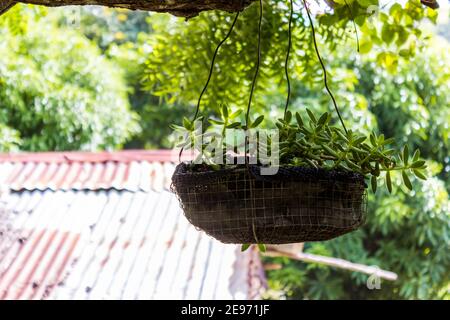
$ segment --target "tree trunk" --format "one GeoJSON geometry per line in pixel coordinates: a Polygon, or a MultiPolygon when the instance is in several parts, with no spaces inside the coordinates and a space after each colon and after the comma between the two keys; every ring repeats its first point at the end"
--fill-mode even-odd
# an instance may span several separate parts
{"type": "Polygon", "coordinates": [[[53,7],[57,6],[80,5],[99,5],[103,6],[125,8],[135,10],[140,10],[170,13],[174,15],[189,18],[198,15],[200,12],[210,10],[221,10],[230,12],[234,12],[242,10],[255,0],[149,0],[145,1],[127,0],[36,0],[14,1],[8,1],[0,0],[0,15],[5,12],[17,2],[26,3],[53,7]]]}

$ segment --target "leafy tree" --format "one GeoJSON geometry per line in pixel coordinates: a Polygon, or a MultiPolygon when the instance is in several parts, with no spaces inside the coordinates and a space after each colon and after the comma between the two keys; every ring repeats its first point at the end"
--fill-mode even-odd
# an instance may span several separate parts
{"type": "Polygon", "coordinates": [[[92,40],[105,52],[111,45],[118,45],[137,42],[140,34],[151,32],[151,25],[147,24],[147,19],[150,13],[143,11],[132,11],[124,9],[113,9],[105,7],[99,7],[93,6],[91,7],[77,7],[75,12],[69,8],[60,8],[51,13],[58,19],[59,25],[63,26],[72,22],[85,36],[92,40]]]}
{"type": "MultiPolygon", "coordinates": [[[[215,12],[200,15],[200,16],[187,22],[172,19],[168,16],[152,15],[150,21],[154,32],[148,41],[152,49],[147,61],[148,66],[144,80],[148,90],[170,102],[194,103],[206,80],[210,61],[215,47],[225,36],[233,19],[232,15],[215,12]]],[[[384,67],[393,69],[393,62],[403,57],[394,53],[392,49],[413,55],[414,51],[409,49],[412,43],[421,39],[422,33],[417,22],[424,19],[434,20],[435,16],[425,11],[418,0],[411,0],[403,7],[396,4],[396,9],[389,14],[370,11],[373,5],[378,5],[378,0],[364,1],[335,1],[335,8],[333,12],[319,14],[316,23],[320,29],[318,33],[322,35],[320,47],[328,47],[334,51],[356,38],[351,20],[360,25],[361,49],[370,50],[366,42],[381,48],[380,61],[384,67]],[[383,29],[387,31],[388,25],[392,30],[392,39],[383,38],[383,29]]],[[[254,4],[241,14],[230,39],[222,46],[215,67],[211,85],[204,98],[204,104],[210,110],[217,110],[221,103],[244,105],[247,99],[256,61],[258,5],[254,4]]],[[[266,105],[264,97],[270,96],[271,92],[286,95],[286,81],[284,73],[284,64],[288,41],[288,24],[289,8],[285,0],[264,1],[264,13],[262,29],[262,62],[256,90],[256,108],[266,105]]],[[[292,52],[290,68],[293,79],[305,84],[322,82],[321,68],[312,45],[311,29],[302,6],[302,2],[298,1],[293,14],[292,52]]]]}
{"type": "MultiPolygon", "coordinates": [[[[146,60],[152,49],[149,43],[149,37],[152,32],[152,25],[147,22],[150,15],[146,12],[136,12],[127,10],[98,7],[84,7],[79,9],[77,27],[80,32],[97,44],[107,58],[120,69],[127,85],[128,97],[131,109],[139,115],[141,130],[139,134],[135,135],[125,144],[124,148],[172,148],[172,142],[168,138],[172,132],[170,124],[179,122],[190,108],[185,104],[169,105],[160,97],[144,90],[140,80],[144,77],[146,60]]],[[[71,9],[62,8],[57,10],[54,14],[60,25],[66,24],[68,15],[70,17],[71,9]]]]}
{"type": "Polygon", "coordinates": [[[409,143],[410,147],[419,147],[423,155],[441,164],[442,170],[439,177],[446,181],[446,185],[450,189],[450,157],[450,132],[448,126],[450,122],[450,73],[447,67],[450,62],[449,45],[444,39],[438,37],[428,42],[428,47],[423,49],[415,58],[399,63],[396,72],[392,74],[383,69],[377,67],[376,56],[371,54],[371,63],[367,62],[361,64],[358,91],[363,95],[369,98],[370,110],[379,120],[379,129],[388,135],[397,137],[399,141],[409,143]]]}
{"type": "Polygon", "coordinates": [[[126,87],[119,69],[103,57],[97,47],[80,34],[68,28],[58,28],[55,19],[46,15],[46,10],[17,6],[0,19],[0,54],[2,58],[0,62],[0,122],[2,131],[6,132],[1,145],[3,149],[11,149],[13,145],[21,149],[35,151],[46,150],[93,149],[115,148],[123,144],[138,128],[135,115],[129,109],[126,87]]]}
{"type": "Polygon", "coordinates": [[[113,63],[121,67],[124,72],[124,76],[128,85],[128,96],[132,110],[139,114],[141,130],[140,134],[134,135],[125,146],[125,148],[145,148],[149,149],[160,148],[172,148],[173,144],[169,138],[172,132],[171,124],[180,122],[184,115],[190,113],[190,106],[183,103],[179,103],[169,104],[158,96],[144,89],[141,80],[144,76],[146,68],[146,59],[151,52],[151,48],[147,42],[149,35],[143,32],[138,34],[135,42],[128,41],[121,44],[111,43],[105,53],[113,63]]]}

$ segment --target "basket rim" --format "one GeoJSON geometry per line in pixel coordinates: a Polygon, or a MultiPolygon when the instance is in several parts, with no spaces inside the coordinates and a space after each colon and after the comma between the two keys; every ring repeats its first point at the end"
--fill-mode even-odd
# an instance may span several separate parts
{"type": "Polygon", "coordinates": [[[274,175],[265,176],[260,174],[261,168],[264,166],[258,165],[235,165],[230,168],[225,168],[217,170],[199,171],[197,172],[189,170],[190,166],[195,165],[191,162],[182,162],[177,165],[174,173],[172,177],[172,182],[175,183],[188,179],[190,180],[194,178],[198,182],[203,182],[207,183],[210,179],[215,179],[223,177],[229,174],[242,173],[250,173],[255,180],[270,182],[291,181],[305,182],[306,181],[337,181],[351,183],[361,183],[366,188],[365,178],[362,174],[352,171],[318,168],[299,166],[280,165],[278,172],[274,175]]]}

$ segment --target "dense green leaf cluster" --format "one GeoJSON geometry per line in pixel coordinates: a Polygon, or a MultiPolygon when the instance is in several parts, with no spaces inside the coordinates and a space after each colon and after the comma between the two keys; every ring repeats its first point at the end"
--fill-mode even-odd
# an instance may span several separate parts
{"type": "MultiPolygon", "coordinates": [[[[409,175],[413,175],[426,181],[426,161],[420,158],[420,150],[418,148],[411,157],[407,144],[399,151],[388,147],[396,142],[394,138],[385,139],[383,134],[378,136],[373,132],[368,136],[350,130],[346,131],[336,126],[330,125],[331,115],[326,112],[317,118],[312,111],[306,108],[308,120],[303,120],[301,115],[297,111],[294,122],[292,114],[289,110],[283,119],[278,119],[276,125],[279,131],[279,166],[301,166],[331,170],[340,170],[358,172],[370,180],[372,190],[376,192],[378,184],[377,180],[380,176],[384,177],[387,189],[392,193],[392,185],[391,172],[400,170],[404,184],[409,190],[413,189],[409,175]]],[[[203,161],[214,169],[219,169],[227,165],[225,159],[227,150],[234,150],[237,146],[229,145],[225,137],[229,129],[238,129],[243,131],[256,128],[264,121],[264,116],[257,117],[247,125],[237,118],[244,112],[241,108],[233,112],[224,104],[220,110],[220,120],[214,119],[207,119],[211,126],[199,132],[194,123],[185,117],[182,126],[173,125],[172,128],[185,133],[186,141],[181,142],[177,147],[186,148],[199,148],[195,144],[196,140],[203,139],[198,152],[203,161]],[[221,163],[217,163],[215,150],[220,150],[223,156],[217,160],[221,163]]],[[[243,140],[237,147],[245,151],[250,149],[247,141],[243,140]]],[[[271,149],[270,141],[266,144],[257,143],[259,148],[265,148],[264,154],[271,149]]],[[[203,121],[203,117],[199,117],[196,121],[203,121]]]]}
{"type": "Polygon", "coordinates": [[[424,160],[420,159],[420,153],[417,148],[411,160],[407,144],[404,146],[402,152],[398,152],[394,149],[387,147],[395,142],[393,138],[385,139],[383,134],[377,136],[374,132],[367,137],[351,130],[345,131],[338,127],[329,125],[331,118],[330,113],[324,113],[317,119],[310,110],[306,109],[309,119],[306,123],[298,112],[295,116],[296,124],[291,123],[292,115],[289,111],[284,119],[279,119],[277,125],[280,130],[280,163],[301,166],[311,166],[317,168],[334,169],[358,172],[366,177],[370,178],[372,189],[375,193],[377,186],[377,179],[383,172],[388,190],[392,192],[391,171],[401,171],[404,183],[407,188],[412,190],[412,185],[408,174],[413,174],[422,179],[426,179],[424,172],[426,165],[424,160]]]}
{"type": "Polygon", "coordinates": [[[45,150],[97,149],[114,148],[122,145],[138,128],[135,115],[129,109],[125,83],[118,68],[104,58],[96,46],[81,35],[67,27],[58,27],[55,20],[50,16],[42,16],[41,9],[16,6],[3,17],[0,26],[0,95],[0,124],[10,132],[1,138],[9,137],[0,147],[4,150],[15,148],[34,151],[45,150]],[[11,28],[10,19],[15,20],[19,15],[21,19],[19,27],[11,28]]]}

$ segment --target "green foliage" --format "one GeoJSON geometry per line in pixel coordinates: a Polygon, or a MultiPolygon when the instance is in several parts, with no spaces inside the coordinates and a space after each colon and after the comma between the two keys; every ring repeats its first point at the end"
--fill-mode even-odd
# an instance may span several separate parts
{"type": "MultiPolygon", "coordinates": [[[[386,134],[398,138],[400,143],[408,143],[410,147],[420,148],[423,157],[431,159],[443,164],[444,168],[450,166],[450,131],[448,125],[450,121],[450,73],[447,67],[450,60],[449,45],[444,39],[436,38],[428,42],[428,47],[422,50],[414,59],[400,63],[396,73],[392,74],[381,68],[372,60],[376,58],[376,53],[370,55],[366,61],[358,63],[357,67],[360,74],[359,79],[360,84],[356,89],[366,97],[371,107],[371,111],[379,120],[379,129],[386,134]]],[[[450,179],[449,170],[445,170],[440,173],[440,177],[450,186],[450,179]]]]}
{"type": "MultiPolygon", "coordinates": [[[[354,1],[347,1],[351,6],[360,36],[360,56],[355,53],[354,33],[345,29],[350,19],[349,11],[342,4],[336,15],[323,15],[318,18],[319,45],[330,75],[329,81],[347,125],[367,139],[363,142],[371,146],[370,135],[372,131],[382,132],[396,140],[391,140],[392,148],[403,151],[402,145],[407,144],[409,150],[421,149],[421,156],[427,161],[429,178],[425,181],[422,172],[413,169],[389,171],[389,185],[386,179],[371,178],[371,186],[378,191],[370,195],[368,221],[363,229],[327,242],[305,244],[305,251],[376,266],[398,273],[400,279],[395,282],[382,281],[381,290],[369,290],[366,286],[367,275],[334,269],[321,265],[300,263],[286,258],[265,258],[267,263],[281,265],[282,269],[268,271],[270,288],[285,297],[299,299],[377,299],[448,298],[450,259],[448,252],[450,228],[449,175],[449,107],[450,82],[448,44],[441,39],[427,40],[428,35],[420,20],[428,15],[435,16],[431,11],[412,7],[418,1],[411,1],[400,9],[397,5],[379,18],[360,17],[354,1]]],[[[154,50],[147,60],[146,88],[168,101],[194,104],[206,80],[208,63],[215,45],[221,40],[230,22],[226,15],[212,13],[202,15],[186,24],[159,17],[150,20],[153,26],[161,23],[153,35],[154,50]]],[[[245,104],[255,60],[255,7],[243,14],[230,38],[219,53],[211,84],[207,91],[202,113],[219,121],[221,104],[229,104],[232,110],[239,110],[245,104]]],[[[286,91],[282,58],[286,52],[287,38],[287,12],[281,1],[270,12],[264,11],[268,20],[285,21],[275,26],[263,20],[263,45],[270,44],[271,48],[263,47],[263,61],[253,110],[272,119],[281,118],[286,91]]],[[[310,31],[302,16],[294,16],[294,45],[290,70],[293,87],[291,105],[293,122],[297,111],[309,130],[309,117],[304,106],[308,106],[314,116],[331,111],[330,99],[324,94],[322,78],[311,44],[310,31]]],[[[419,154],[406,153],[409,166],[418,159],[419,154]]],[[[356,1],[367,8],[371,1],[356,1]]],[[[396,155],[396,165],[405,165],[396,155]]],[[[266,121],[259,126],[270,127],[270,122],[266,121]]],[[[218,133],[220,124],[216,123],[218,133]]],[[[379,136],[374,137],[377,144],[379,136]]]]}
{"type": "Polygon", "coordinates": [[[138,129],[135,115],[129,111],[125,84],[118,69],[103,57],[97,47],[82,36],[67,28],[58,28],[55,21],[49,17],[35,19],[37,12],[29,8],[16,6],[13,10],[7,13],[0,28],[0,54],[1,58],[0,63],[0,123],[11,132],[9,136],[15,138],[2,144],[2,150],[11,149],[11,143],[19,145],[21,149],[34,151],[45,150],[93,149],[115,148],[120,146],[138,129]],[[23,27],[26,32],[19,32],[9,27],[18,16],[26,22],[23,27]]]}
{"type": "MultiPolygon", "coordinates": [[[[154,31],[148,40],[152,50],[146,62],[147,69],[144,78],[145,88],[169,103],[173,102],[194,104],[207,78],[209,66],[215,47],[225,36],[233,19],[232,15],[215,12],[210,12],[202,14],[186,23],[179,20],[174,20],[167,16],[154,15],[149,20],[154,31]]],[[[254,74],[255,61],[257,45],[257,23],[254,23],[258,14],[257,5],[252,5],[242,13],[229,40],[222,47],[218,55],[210,85],[203,99],[203,105],[208,105],[206,112],[212,111],[217,114],[219,105],[225,104],[242,106],[247,102],[249,91],[249,84],[254,74]]],[[[283,68],[287,43],[286,7],[280,0],[270,4],[272,10],[265,10],[262,32],[262,53],[263,59],[257,85],[255,98],[261,102],[261,94],[277,90],[284,81],[283,68]]],[[[307,42],[310,33],[303,27],[303,16],[297,11],[294,26],[298,31],[293,36],[294,49],[305,52],[305,61],[311,61],[308,71],[316,68],[312,52],[307,42]]],[[[270,8],[268,2],[265,7],[270,8]]]]}
{"type": "MultiPolygon", "coordinates": [[[[144,81],[147,90],[171,103],[195,103],[197,96],[206,80],[209,63],[216,45],[223,39],[233,19],[230,15],[217,12],[207,12],[187,22],[174,20],[167,16],[153,15],[149,20],[154,32],[148,40],[152,50],[147,60],[144,81]]],[[[426,17],[424,7],[415,8],[417,0],[411,0],[401,9],[402,17],[393,34],[407,35],[405,42],[397,41],[386,47],[387,42],[382,40],[378,29],[391,24],[395,12],[388,14],[380,12],[381,19],[370,10],[371,6],[378,4],[378,0],[370,1],[354,1],[348,0],[351,10],[346,6],[345,1],[336,2],[334,10],[330,13],[318,15],[319,32],[324,42],[334,51],[341,42],[336,39],[355,40],[355,34],[346,31],[353,18],[360,25],[359,30],[363,45],[374,47],[381,48],[380,57],[384,64],[392,69],[399,60],[407,58],[393,53],[421,40],[421,32],[417,22],[426,17]]],[[[242,13],[230,38],[222,47],[218,56],[210,86],[204,98],[205,105],[209,105],[206,111],[216,110],[217,106],[225,103],[240,106],[245,105],[249,91],[249,84],[253,76],[256,57],[258,4],[253,4],[242,13]]],[[[262,63],[255,93],[256,102],[254,109],[260,112],[267,103],[266,99],[274,92],[285,95],[286,87],[283,69],[288,40],[287,35],[288,6],[285,0],[265,1],[262,29],[262,63]]],[[[320,66],[312,46],[312,41],[310,28],[305,19],[304,9],[298,8],[293,15],[292,53],[289,68],[294,81],[308,84],[321,82],[320,66]]]]}
{"type": "Polygon", "coordinates": [[[410,0],[402,6],[400,3],[393,3],[388,10],[383,11],[374,9],[371,13],[371,19],[360,20],[358,16],[355,20],[359,25],[362,31],[361,48],[361,53],[367,53],[372,49],[373,45],[377,45],[380,50],[377,55],[378,63],[390,72],[394,72],[398,65],[400,59],[408,59],[413,57],[418,49],[417,45],[423,37],[422,29],[418,26],[417,22],[426,19],[436,24],[437,11],[429,8],[425,9],[419,0],[410,0]]]}
{"type": "Polygon", "coordinates": [[[375,193],[377,186],[377,179],[384,171],[387,188],[392,192],[391,171],[401,171],[406,186],[411,190],[412,186],[408,174],[416,173],[422,177],[424,177],[425,161],[419,159],[420,152],[416,151],[414,160],[409,162],[409,152],[406,144],[401,152],[397,152],[393,149],[387,147],[396,141],[392,138],[386,140],[382,134],[378,136],[373,132],[367,137],[351,130],[346,132],[338,127],[329,125],[332,116],[325,112],[318,120],[310,110],[306,109],[309,118],[308,122],[303,120],[299,113],[296,113],[296,124],[292,125],[290,111],[284,119],[279,119],[277,125],[280,131],[280,163],[299,166],[311,166],[316,168],[335,169],[358,172],[371,180],[372,189],[375,193]]]}
{"type": "Polygon", "coordinates": [[[176,147],[195,150],[199,152],[199,158],[205,163],[209,165],[214,169],[219,169],[224,167],[227,163],[226,158],[230,155],[226,152],[231,149],[235,152],[242,150],[246,147],[245,132],[248,129],[255,129],[264,121],[264,116],[258,116],[253,120],[249,119],[249,124],[245,123],[242,118],[243,110],[239,109],[233,112],[227,105],[222,105],[219,109],[220,118],[207,118],[208,125],[203,125],[203,117],[198,117],[195,121],[191,121],[184,116],[182,126],[172,124],[171,128],[178,132],[182,140],[176,147]],[[234,130],[234,133],[242,133],[242,135],[234,137],[239,140],[237,144],[229,144],[226,138],[228,130],[234,130]]]}
{"type": "MultiPolygon", "coordinates": [[[[257,244],[258,250],[263,253],[267,252],[266,251],[266,247],[265,244],[257,244]]],[[[241,248],[241,252],[243,252],[249,249],[251,245],[252,244],[242,244],[241,248]]]]}
{"type": "Polygon", "coordinates": [[[6,126],[2,123],[0,123],[0,150],[5,151],[3,152],[16,151],[19,149],[20,141],[19,133],[15,130],[7,126],[6,126]]]}
{"type": "Polygon", "coordinates": [[[86,37],[93,40],[104,52],[113,45],[122,45],[130,43],[137,43],[140,34],[152,31],[146,21],[150,12],[142,11],[133,11],[119,8],[115,9],[106,7],[92,6],[85,6],[83,7],[76,7],[76,11],[74,15],[73,8],[60,8],[56,10],[51,10],[50,14],[56,18],[59,25],[63,27],[73,23],[86,37]]]}
{"type": "MultiPolygon", "coordinates": [[[[420,158],[420,151],[416,150],[411,160],[407,144],[400,152],[388,147],[396,141],[392,138],[386,140],[383,134],[378,136],[372,132],[368,137],[352,130],[347,132],[336,126],[330,125],[331,114],[325,112],[317,119],[312,111],[306,108],[309,119],[305,121],[297,111],[295,115],[296,122],[292,124],[292,114],[289,110],[283,119],[278,119],[276,125],[279,129],[280,165],[320,168],[331,170],[340,170],[357,172],[371,180],[372,189],[375,193],[377,186],[377,178],[384,174],[387,189],[392,192],[391,174],[395,171],[401,171],[404,185],[409,189],[413,189],[409,175],[414,175],[420,178],[425,178],[426,162],[420,158]]],[[[227,106],[223,104],[220,114],[220,120],[208,119],[210,126],[203,132],[199,132],[193,122],[185,117],[183,121],[183,126],[172,126],[176,130],[187,132],[187,139],[177,146],[185,148],[193,148],[197,139],[201,136],[203,143],[199,151],[203,161],[217,169],[227,165],[225,159],[227,155],[227,150],[233,150],[234,145],[228,145],[226,138],[227,129],[241,130],[254,129],[262,123],[264,116],[259,116],[247,125],[235,119],[244,111],[240,109],[232,113],[227,106]],[[217,158],[217,150],[221,150],[222,157],[217,158]],[[212,137],[208,141],[206,137],[212,137]]],[[[270,142],[263,146],[259,141],[259,147],[270,148],[270,142]]]]}
{"type": "MultiPolygon", "coordinates": [[[[149,16],[148,12],[131,11],[127,10],[93,7],[83,7],[81,10],[80,21],[78,25],[78,30],[98,44],[104,54],[121,72],[127,84],[128,98],[131,109],[139,115],[141,129],[139,133],[132,136],[125,145],[125,148],[139,149],[172,148],[173,142],[170,138],[171,131],[170,124],[180,122],[184,114],[189,114],[190,106],[182,103],[168,104],[160,97],[143,89],[141,82],[147,66],[145,62],[152,50],[150,45],[151,27],[147,22],[149,16]]],[[[56,14],[58,21],[64,26],[65,8],[62,13],[56,14]]]]}

